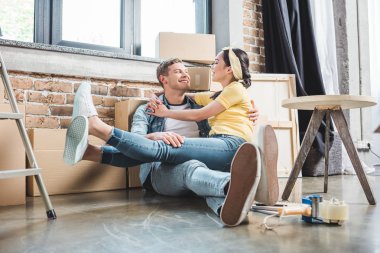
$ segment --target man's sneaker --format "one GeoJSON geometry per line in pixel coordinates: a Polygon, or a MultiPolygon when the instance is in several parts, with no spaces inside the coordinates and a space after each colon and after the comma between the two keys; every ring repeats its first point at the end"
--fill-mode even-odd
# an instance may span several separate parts
{"type": "Polygon", "coordinates": [[[77,116],[70,124],[66,134],[66,139],[63,158],[65,163],[71,165],[75,164],[81,160],[86,150],[88,143],[88,118],[84,116],[77,116]]]}
{"type": "Polygon", "coordinates": [[[278,147],[276,136],[272,126],[268,125],[260,125],[256,137],[256,144],[260,150],[262,164],[261,173],[261,177],[260,181],[255,198],[255,201],[262,203],[266,205],[274,205],[278,201],[279,195],[279,189],[277,173],[278,147]]]}
{"type": "Polygon", "coordinates": [[[98,115],[91,96],[91,86],[89,82],[83,82],[78,89],[75,94],[73,110],[72,119],[76,118],[78,116],[82,116],[89,117],[93,116],[98,115]]]}
{"type": "Polygon", "coordinates": [[[253,203],[260,177],[260,158],[259,149],[250,143],[244,143],[238,149],[232,161],[231,168],[231,178],[228,191],[223,205],[220,214],[221,221],[228,226],[237,226],[245,219],[253,203]]]}

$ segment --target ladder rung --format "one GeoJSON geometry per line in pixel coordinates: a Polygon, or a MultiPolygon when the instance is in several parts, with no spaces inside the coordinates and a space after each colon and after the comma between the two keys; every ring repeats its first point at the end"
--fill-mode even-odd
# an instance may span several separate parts
{"type": "Polygon", "coordinates": [[[23,114],[21,113],[8,113],[0,112],[0,119],[23,119],[23,114]]]}
{"type": "Polygon", "coordinates": [[[0,171],[0,179],[16,177],[23,176],[29,176],[36,175],[41,173],[41,169],[39,168],[32,168],[30,169],[22,169],[10,170],[6,170],[0,171]]]}

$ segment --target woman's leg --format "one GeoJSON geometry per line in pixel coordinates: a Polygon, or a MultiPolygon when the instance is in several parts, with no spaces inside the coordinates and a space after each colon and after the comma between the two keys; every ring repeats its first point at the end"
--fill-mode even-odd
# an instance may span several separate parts
{"type": "MultiPolygon", "coordinates": [[[[200,161],[206,164],[211,170],[229,171],[232,159],[238,147],[245,141],[241,138],[232,136],[222,136],[215,138],[186,138],[181,147],[177,148],[166,144],[162,141],[153,141],[138,134],[132,133],[111,127],[100,120],[97,116],[89,117],[88,126],[89,124],[89,134],[93,135],[106,141],[110,145],[114,147],[127,157],[134,159],[131,162],[138,160],[142,163],[158,161],[175,164],[179,164],[192,159],[200,161]]],[[[130,163],[126,157],[125,162],[130,163]]]]}
{"type": "Polygon", "coordinates": [[[120,152],[120,151],[113,147],[109,146],[98,146],[90,144],[89,144],[83,156],[82,160],[94,161],[95,162],[112,165],[113,166],[125,168],[132,167],[141,164],[145,162],[135,160],[126,156],[120,152]]]}
{"type": "Polygon", "coordinates": [[[177,164],[193,159],[205,163],[207,167],[213,170],[229,171],[232,159],[237,149],[245,141],[239,137],[227,136],[221,136],[217,138],[187,138],[180,148],[175,148],[170,145],[165,144],[163,141],[152,141],[140,135],[120,130],[120,129],[115,128],[112,130],[111,137],[106,143],[116,148],[126,156],[140,161],[147,162],[159,161],[168,163],[177,164]]]}

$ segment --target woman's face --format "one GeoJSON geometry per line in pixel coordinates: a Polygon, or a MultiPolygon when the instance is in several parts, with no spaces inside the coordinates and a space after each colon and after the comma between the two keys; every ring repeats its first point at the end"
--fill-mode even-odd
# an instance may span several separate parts
{"type": "Polygon", "coordinates": [[[221,51],[216,57],[214,62],[211,68],[212,68],[212,80],[216,82],[220,82],[225,79],[227,74],[228,74],[228,69],[231,67],[227,67],[224,60],[223,59],[223,51],[221,51]]]}

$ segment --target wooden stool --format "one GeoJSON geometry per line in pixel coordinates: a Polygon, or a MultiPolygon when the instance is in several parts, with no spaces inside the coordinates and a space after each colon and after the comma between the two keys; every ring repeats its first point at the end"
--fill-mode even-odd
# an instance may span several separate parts
{"type": "Polygon", "coordinates": [[[282,106],[288,108],[302,110],[314,110],[308,126],[298,154],[295,163],[288,180],[282,196],[282,200],[287,200],[293,188],[301,169],[302,168],[323,119],[326,114],[325,148],[325,162],[324,185],[324,192],[327,192],[328,174],[329,146],[330,114],[334,121],[340,136],[357,175],[370,205],[375,205],[376,201],[373,195],[372,190],[368,182],[355,147],[352,140],[342,109],[346,109],[361,108],[376,105],[376,101],[373,97],[365,96],[341,95],[317,95],[315,96],[294,97],[282,101],[282,106]]]}

